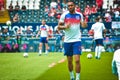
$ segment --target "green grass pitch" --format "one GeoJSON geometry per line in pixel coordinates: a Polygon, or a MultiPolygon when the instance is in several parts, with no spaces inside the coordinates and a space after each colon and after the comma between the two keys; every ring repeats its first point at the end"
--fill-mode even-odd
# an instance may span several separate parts
{"type": "MultiPolygon", "coordinates": [[[[40,56],[39,57],[37,53],[29,53],[29,57],[28,58],[24,58],[22,53],[0,53],[0,80],[70,80],[69,75],[68,69],[67,66],[67,61],[65,60],[66,61],[62,63],[58,63],[58,61],[62,59],[66,59],[66,57],[62,55],[64,54],[62,53],[57,53],[53,52],[55,53],[49,53],[49,55],[44,55],[40,56]],[[53,67],[52,68],[48,67],[53,62],[57,64],[53,67]]],[[[84,52],[83,53],[81,56],[81,80],[118,80],[117,77],[118,76],[113,75],[111,69],[111,64],[113,53],[109,53],[105,52],[101,54],[101,58],[100,60],[96,60],[94,57],[91,59],[87,59],[86,55],[88,54],[84,52]]],[[[93,51],[92,54],[94,55],[93,51]]]]}

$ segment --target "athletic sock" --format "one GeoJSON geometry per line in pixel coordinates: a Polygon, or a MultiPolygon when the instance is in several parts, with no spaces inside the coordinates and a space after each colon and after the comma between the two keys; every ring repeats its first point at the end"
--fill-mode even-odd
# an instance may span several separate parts
{"type": "Polygon", "coordinates": [[[99,47],[97,46],[96,45],[95,51],[95,55],[96,59],[98,56],[98,51],[99,47]]]}
{"type": "Polygon", "coordinates": [[[74,76],[74,72],[72,70],[70,73],[70,79],[74,79],[75,77],[74,76]]]}
{"type": "Polygon", "coordinates": [[[80,73],[76,73],[76,80],[80,80],[80,73]]]}
{"type": "Polygon", "coordinates": [[[46,49],[45,54],[48,54],[48,50],[47,51],[46,49]]]}
{"type": "Polygon", "coordinates": [[[39,50],[39,54],[43,53],[41,52],[43,51],[39,50]]]}
{"type": "Polygon", "coordinates": [[[100,60],[102,50],[102,46],[99,46],[98,57],[100,60]]]}

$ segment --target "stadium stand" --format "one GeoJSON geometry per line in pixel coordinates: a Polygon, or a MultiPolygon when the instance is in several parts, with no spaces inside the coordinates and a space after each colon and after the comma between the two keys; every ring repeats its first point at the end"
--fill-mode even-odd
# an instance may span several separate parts
{"type": "MultiPolygon", "coordinates": [[[[16,23],[20,23],[18,24],[20,27],[22,23],[23,24],[26,26],[32,25],[31,24],[36,26],[41,25],[38,23],[41,23],[42,19],[45,19],[47,21],[48,25],[49,23],[53,25],[52,23],[56,24],[55,25],[53,28],[57,25],[58,21],[60,16],[56,17],[56,12],[57,7],[53,9],[54,15],[52,16],[50,15],[52,11],[50,5],[52,1],[53,0],[5,0],[6,2],[5,1],[6,8],[4,12],[4,16],[0,17],[0,24],[2,19],[3,21],[7,15],[7,19],[5,20],[10,20],[12,21],[15,14],[18,13],[19,17],[19,21],[16,23]],[[20,8],[19,10],[15,10],[15,6],[17,3],[17,1],[20,8]],[[48,12],[47,15],[45,11],[47,5],[49,10],[48,12]],[[11,3],[13,7],[13,10],[10,10],[9,6],[10,6],[11,3]]],[[[102,7],[102,14],[98,9],[96,13],[91,13],[91,11],[88,15],[84,14],[86,6],[89,5],[90,9],[89,7],[90,10],[94,4],[96,8],[96,0],[74,0],[77,6],[81,8],[80,9],[81,12],[84,16],[86,21],[88,21],[88,26],[91,26],[94,21],[95,18],[99,15],[101,19],[102,19],[104,23],[106,18],[104,17],[107,10],[108,11],[109,11],[111,18],[112,22],[108,23],[105,23],[108,29],[107,33],[107,37],[111,38],[117,41],[117,42],[120,40],[115,38],[120,38],[120,30],[116,28],[111,28],[110,29],[111,25],[115,27],[116,25],[117,27],[117,23],[113,24],[114,21],[118,22],[120,25],[119,20],[120,22],[120,5],[116,2],[114,2],[111,0],[103,0],[104,2],[103,6],[102,7]],[[112,10],[110,7],[112,4],[112,10]],[[114,3],[110,3],[110,1],[111,1],[114,3]]],[[[89,44],[91,45],[92,43],[89,38],[90,38],[88,34],[90,28],[91,27],[88,27],[89,29],[83,29],[81,32],[83,33],[82,37],[85,38],[86,41],[83,41],[84,45],[83,44],[84,48],[92,47],[90,46],[86,46],[89,44]],[[86,38],[87,36],[87,40],[86,38]]],[[[33,39],[31,38],[30,41],[32,44],[37,43],[38,45],[39,41],[35,39],[33,39]],[[36,40],[36,42],[32,41],[35,40],[36,40]]],[[[52,40],[48,42],[50,42],[50,45],[54,45],[56,39],[52,38],[54,39],[49,39],[52,40]]],[[[10,34],[13,36],[11,37],[15,36],[15,33],[13,31],[10,31],[10,34]]],[[[14,22],[12,26],[16,25],[14,22]]],[[[61,1],[62,4],[63,2],[63,0],[59,0],[61,1]]],[[[34,33],[35,33],[38,31],[36,30],[34,33]]],[[[56,0],[55,0],[56,2],[58,1],[56,0]]],[[[63,7],[64,6],[60,7],[63,8],[63,7]]],[[[3,22],[6,23],[6,21],[3,22]]],[[[12,41],[12,40],[13,39],[9,40],[12,41]]],[[[28,43],[27,40],[26,43],[28,43]]],[[[35,44],[34,47],[36,47],[35,44]]],[[[24,28],[23,31],[24,33],[24,28]]],[[[38,50],[33,50],[36,51],[38,50]]],[[[33,27],[34,29],[34,26],[33,27]]]]}
{"type": "MultiPolygon", "coordinates": [[[[26,11],[19,10],[18,13],[20,14],[21,18],[19,22],[21,22],[25,21],[25,23],[31,22],[29,23],[35,22],[36,22],[36,23],[41,21],[43,18],[47,19],[46,21],[50,22],[48,23],[53,22],[51,23],[55,22],[54,23],[58,22],[58,18],[57,20],[56,16],[50,17],[52,16],[46,15],[45,14],[45,10],[44,12],[46,4],[49,8],[51,11],[50,6],[51,0],[43,0],[45,1],[41,0],[7,0],[6,7],[6,9],[10,9],[8,8],[11,2],[13,6],[13,10],[14,9],[17,2],[18,2],[18,3],[20,7],[21,10],[22,6],[22,5],[26,6],[26,11]],[[27,18],[29,20],[23,20],[27,18]],[[26,14],[23,13],[27,12],[26,13],[26,14]]],[[[96,5],[96,0],[75,0],[76,5],[77,5],[80,7],[82,14],[85,10],[85,8],[88,4],[90,7],[90,8],[94,5],[96,5]]],[[[105,12],[106,9],[110,9],[108,8],[112,5],[113,7],[113,2],[112,0],[108,1],[110,0],[102,0],[104,1],[103,8],[103,13],[101,14],[102,13],[98,10],[96,14],[97,14],[97,15],[93,15],[89,15],[90,17],[88,18],[90,22],[93,22],[95,17],[98,15],[99,15],[102,15],[103,16],[105,12]]],[[[17,11],[8,12],[10,13],[10,18],[14,17],[13,16],[16,12],[17,11]]],[[[112,16],[113,20],[115,20],[114,17],[113,18],[112,16]]],[[[61,4],[63,1],[61,0],[61,4]]],[[[56,13],[55,11],[54,15],[56,13]]],[[[50,15],[50,10],[49,13],[50,15]]]]}

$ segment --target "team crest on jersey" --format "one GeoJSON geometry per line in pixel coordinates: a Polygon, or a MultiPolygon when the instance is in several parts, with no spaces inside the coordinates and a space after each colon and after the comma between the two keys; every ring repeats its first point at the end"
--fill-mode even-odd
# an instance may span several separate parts
{"type": "Polygon", "coordinates": [[[81,18],[78,16],[76,16],[76,19],[79,20],[81,18]]]}

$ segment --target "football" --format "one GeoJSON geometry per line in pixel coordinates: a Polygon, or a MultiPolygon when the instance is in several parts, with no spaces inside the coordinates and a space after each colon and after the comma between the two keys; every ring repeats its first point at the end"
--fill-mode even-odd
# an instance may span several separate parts
{"type": "Polygon", "coordinates": [[[87,53],[87,58],[90,59],[94,56],[90,53],[88,55],[87,53]]]}
{"type": "Polygon", "coordinates": [[[6,24],[8,26],[12,25],[11,24],[11,21],[7,21],[6,24]]]}
{"type": "Polygon", "coordinates": [[[88,34],[90,35],[94,35],[94,31],[93,30],[89,30],[88,34]]]}
{"type": "Polygon", "coordinates": [[[28,56],[28,53],[24,53],[23,56],[25,58],[29,57],[28,56]]]}

